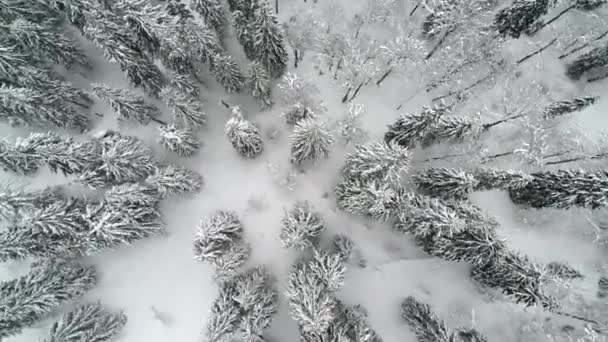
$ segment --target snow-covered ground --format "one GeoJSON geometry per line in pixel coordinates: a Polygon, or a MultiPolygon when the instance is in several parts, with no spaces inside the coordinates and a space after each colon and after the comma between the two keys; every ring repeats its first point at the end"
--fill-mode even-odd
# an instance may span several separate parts
{"type": "MultiPolygon", "coordinates": [[[[189,159],[178,158],[166,152],[154,141],[157,134],[154,125],[121,127],[121,131],[141,137],[154,149],[159,161],[176,162],[199,172],[205,177],[205,186],[199,195],[163,201],[162,209],[169,233],[166,237],[155,238],[89,258],[85,262],[97,265],[100,275],[99,285],[82,301],[100,301],[112,309],[122,309],[128,317],[128,324],[116,342],[198,341],[217,291],[209,265],[194,262],[192,247],[196,226],[203,217],[218,209],[235,210],[245,225],[245,239],[252,245],[253,253],[248,265],[265,264],[276,276],[283,292],[289,268],[298,254],[282,247],[279,240],[280,222],[284,210],[298,200],[307,200],[322,214],[327,226],[326,236],[340,232],[348,234],[357,245],[359,256],[366,262],[349,264],[346,284],[338,296],[346,302],[363,304],[369,311],[371,324],[387,342],[412,342],[416,339],[400,317],[400,303],[406,296],[415,296],[429,304],[452,327],[473,325],[495,342],[519,341],[518,330],[541,314],[502,302],[490,301],[469,278],[467,265],[448,262],[427,256],[408,237],[393,233],[388,225],[349,215],[336,209],[333,187],[338,179],[345,152],[353,147],[335,143],[329,160],[298,168],[293,191],[280,184],[292,167],[289,162],[289,128],[279,116],[285,108],[278,104],[268,111],[259,111],[252,98],[246,95],[228,96],[212,78],[205,76],[206,84],[202,86],[201,96],[205,101],[209,124],[200,134],[204,146],[198,155],[189,159]],[[220,98],[242,107],[247,116],[261,127],[266,144],[263,154],[255,160],[245,160],[235,152],[223,133],[228,111],[219,102],[220,98]],[[269,166],[278,167],[278,173],[271,172],[269,166]]],[[[574,290],[594,296],[599,267],[606,258],[606,248],[592,242],[591,228],[578,213],[550,216],[543,222],[528,224],[522,218],[529,216],[513,206],[506,194],[498,192],[477,193],[472,200],[496,217],[501,224],[500,232],[512,247],[541,261],[565,261],[583,271],[589,277],[574,284],[574,290]]],[[[414,95],[422,84],[406,73],[391,75],[380,87],[366,86],[356,100],[367,108],[362,123],[372,140],[381,139],[387,125],[397,119],[400,112],[415,112],[431,100],[424,91],[414,95]]],[[[563,64],[555,62],[556,51],[548,51],[527,65],[528,77],[539,78],[558,95],[608,94],[608,79],[589,86],[575,85],[563,77],[563,64]]],[[[310,52],[296,71],[302,77],[316,84],[328,109],[323,118],[333,123],[347,111],[347,105],[341,103],[342,92],[328,75],[319,75],[313,67],[313,56],[310,52]]],[[[116,65],[107,64],[91,44],[84,42],[97,68],[85,78],[74,76],[74,81],[85,87],[91,82],[104,82],[115,87],[130,87],[116,65]]],[[[608,95],[597,104],[575,115],[579,123],[590,136],[608,127],[608,95]]],[[[290,319],[286,301],[282,296],[280,310],[267,334],[269,342],[294,341],[298,339],[296,323],[290,319]]],[[[45,171],[33,178],[21,178],[2,173],[1,179],[32,188],[40,188],[46,185],[68,183],[69,179],[45,171]]],[[[328,8],[321,3],[280,0],[280,18],[284,21],[308,8],[319,13],[328,8]]],[[[33,341],[44,335],[55,316],[7,341],[12,342],[33,341]]],[[[114,127],[113,112],[106,106],[97,103],[95,110],[105,116],[95,130],[114,127]]],[[[20,265],[3,265],[2,280],[9,279],[22,272],[20,265]]],[[[364,0],[333,0],[349,14],[364,0]]],[[[244,56],[230,35],[226,40],[230,51],[243,63],[244,56]]],[[[1,132],[6,136],[26,135],[27,131],[2,126],[1,132]]],[[[553,318],[572,324],[571,319],[553,318]]],[[[165,107],[164,117],[170,117],[165,107]]]]}

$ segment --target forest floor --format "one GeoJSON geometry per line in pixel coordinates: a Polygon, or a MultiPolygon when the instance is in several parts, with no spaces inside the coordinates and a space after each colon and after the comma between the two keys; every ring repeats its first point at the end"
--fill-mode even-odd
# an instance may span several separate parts
{"type": "MultiPolygon", "coordinates": [[[[280,223],[284,210],[298,200],[308,200],[326,222],[326,236],[337,233],[346,233],[356,243],[358,259],[348,265],[346,284],[338,296],[349,304],[361,304],[368,309],[371,324],[386,342],[414,342],[415,338],[400,317],[400,303],[406,296],[415,296],[426,302],[452,327],[475,326],[493,342],[511,342],[520,340],[520,330],[534,323],[543,314],[501,301],[490,300],[470,279],[467,265],[449,262],[427,256],[409,237],[393,233],[388,225],[337,211],[333,189],[338,180],[345,153],[353,148],[339,142],[333,145],[330,158],[315,165],[305,165],[296,170],[295,185],[291,190],[281,183],[292,167],[289,162],[289,137],[291,129],[279,115],[286,108],[278,104],[269,110],[260,111],[253,99],[246,95],[228,96],[212,78],[202,87],[201,96],[205,101],[209,124],[199,135],[204,145],[198,155],[189,159],[179,159],[163,150],[155,141],[157,134],[154,125],[121,127],[120,131],[141,137],[153,148],[159,160],[176,162],[202,173],[206,184],[200,194],[163,202],[161,209],[167,225],[168,235],[90,257],[85,261],[99,266],[100,284],[83,299],[93,301],[99,300],[111,309],[123,309],[128,317],[128,325],[116,342],[199,341],[212,302],[217,294],[210,266],[194,261],[192,246],[197,225],[203,217],[218,209],[235,210],[244,223],[246,240],[252,245],[253,253],[248,265],[264,264],[277,276],[280,292],[284,291],[289,269],[298,254],[282,247],[279,239],[280,223]],[[248,118],[260,126],[266,143],[264,153],[255,160],[245,160],[235,152],[223,132],[229,112],[220,103],[220,99],[242,107],[248,118]]],[[[565,215],[550,217],[544,221],[527,224],[525,220],[530,215],[513,206],[505,192],[487,192],[474,195],[473,201],[498,219],[501,224],[500,233],[512,247],[541,261],[564,261],[583,271],[588,277],[573,284],[577,291],[594,296],[600,262],[606,259],[606,247],[592,243],[592,237],[581,232],[591,228],[581,226],[581,220],[565,215]]],[[[379,87],[372,85],[364,87],[356,100],[367,108],[362,123],[371,140],[381,139],[388,125],[397,119],[400,113],[419,111],[422,105],[430,104],[430,95],[420,90],[421,82],[407,72],[392,75],[379,87]]],[[[608,80],[594,84],[592,89],[566,82],[562,65],[554,60],[559,51],[548,51],[527,64],[526,77],[540,79],[558,93],[576,95],[584,93],[608,94],[608,80]]],[[[321,76],[313,67],[313,53],[309,53],[297,69],[289,69],[317,85],[328,109],[323,118],[333,123],[347,112],[347,105],[341,103],[342,91],[327,74],[321,76]]],[[[84,42],[97,68],[85,77],[73,76],[73,81],[85,87],[92,82],[104,82],[111,86],[131,88],[116,65],[109,65],[91,44],[84,42]]],[[[285,298],[281,297],[280,310],[267,333],[268,342],[297,341],[297,324],[291,319],[285,298]]],[[[577,115],[580,124],[591,134],[608,125],[608,95],[597,104],[577,115]]],[[[33,179],[18,178],[2,173],[2,179],[35,188],[68,182],[65,177],[44,172],[33,179]]],[[[280,0],[280,19],[284,21],[307,10],[322,12],[322,3],[280,0]]],[[[34,341],[45,334],[52,317],[35,327],[6,340],[10,342],[34,341]]],[[[97,103],[95,110],[104,116],[95,129],[117,128],[110,108],[97,103]]],[[[2,280],[14,277],[22,272],[22,264],[4,266],[2,280]]],[[[340,3],[348,14],[365,1],[343,0],[340,3]]],[[[243,63],[244,57],[239,45],[228,43],[229,50],[243,63]]],[[[0,130],[5,136],[25,135],[23,131],[2,126],[0,130]]],[[[569,319],[552,316],[560,323],[573,323],[569,319]]],[[[417,152],[416,159],[427,157],[426,152],[417,152]]],[[[162,115],[169,117],[166,107],[162,115]]],[[[479,95],[478,101],[488,100],[479,95]]],[[[229,36],[227,42],[235,41],[229,36]]]]}

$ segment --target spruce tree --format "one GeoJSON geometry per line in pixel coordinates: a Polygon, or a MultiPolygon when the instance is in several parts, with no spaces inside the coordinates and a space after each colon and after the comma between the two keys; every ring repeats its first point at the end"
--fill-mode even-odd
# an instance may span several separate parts
{"type": "Polygon", "coordinates": [[[363,180],[376,180],[380,182],[385,182],[393,184],[398,184],[404,175],[409,171],[411,160],[411,155],[408,150],[394,143],[388,144],[382,141],[361,145],[357,145],[354,151],[346,156],[345,164],[342,170],[343,175],[347,177],[357,178],[363,180]]]}
{"type": "Polygon", "coordinates": [[[163,125],[159,127],[160,138],[157,141],[168,150],[176,153],[181,157],[189,157],[195,154],[200,149],[200,143],[194,133],[190,128],[179,128],[173,123],[167,125],[163,125]]]}
{"type": "Polygon", "coordinates": [[[420,113],[404,115],[393,124],[389,126],[389,130],[384,134],[384,139],[387,143],[394,142],[401,146],[409,148],[416,147],[419,143],[423,143],[429,137],[429,133],[433,132],[439,121],[442,116],[451,110],[451,106],[441,103],[431,107],[425,106],[420,113]]]}
{"type": "Polygon", "coordinates": [[[245,82],[251,94],[258,102],[261,109],[265,109],[272,106],[271,93],[271,87],[269,75],[261,64],[257,62],[251,62],[248,68],[245,77],[245,82]]]}
{"type": "Polygon", "coordinates": [[[554,102],[545,108],[543,115],[545,119],[553,119],[572,113],[580,111],[594,104],[600,97],[594,97],[586,96],[588,97],[577,98],[566,100],[554,102]]]}
{"type": "Polygon", "coordinates": [[[402,312],[401,316],[414,332],[419,342],[455,342],[456,340],[453,332],[450,332],[445,323],[434,314],[428,305],[421,302],[410,296],[406,298],[402,304],[402,312]]]}
{"type": "Polygon", "coordinates": [[[608,43],[604,46],[597,47],[590,51],[576,58],[573,62],[569,63],[566,67],[566,74],[570,79],[575,80],[579,80],[589,71],[596,68],[604,67],[608,65],[608,43]]]}
{"type": "Polygon", "coordinates": [[[254,158],[263,152],[264,146],[259,130],[255,125],[243,118],[243,115],[239,107],[233,107],[231,117],[227,122],[225,126],[225,132],[234,149],[243,156],[249,158],[254,158]]]}
{"type": "Polygon", "coordinates": [[[479,182],[472,174],[461,169],[431,168],[414,176],[414,181],[420,191],[432,197],[463,199],[467,198],[469,194],[477,188],[479,182]]]}
{"type": "MultiPolygon", "coordinates": [[[[200,93],[199,87],[196,83],[196,81],[193,76],[187,74],[171,73],[170,78],[170,85],[174,90],[186,95],[195,99],[199,97],[200,93]]],[[[164,102],[167,102],[166,98],[164,102]]],[[[164,90],[168,88],[163,88],[164,90]]]]}
{"type": "Polygon", "coordinates": [[[127,317],[121,312],[110,312],[106,310],[98,303],[82,305],[62,316],[59,321],[55,322],[51,327],[47,337],[42,341],[47,342],[79,342],[84,341],[107,342],[112,340],[117,336],[127,323],[127,317]]]}
{"type": "Polygon", "coordinates": [[[212,65],[217,55],[223,55],[225,52],[215,31],[204,23],[198,23],[191,20],[187,20],[178,27],[177,33],[185,45],[189,55],[194,56],[200,62],[206,64],[210,62],[212,65]]]}
{"type": "Polygon", "coordinates": [[[146,178],[146,183],[150,185],[159,196],[163,199],[169,196],[175,195],[187,192],[198,193],[203,185],[203,177],[199,174],[193,171],[183,167],[173,165],[169,165],[161,168],[157,167],[153,174],[152,174],[146,178]]]}
{"type": "Polygon", "coordinates": [[[254,33],[255,29],[254,24],[244,13],[245,12],[238,10],[232,11],[232,21],[236,37],[239,42],[242,46],[245,54],[249,60],[255,60],[256,56],[254,46],[254,33]]]}
{"type": "Polygon", "coordinates": [[[18,126],[23,125],[37,127],[48,127],[48,125],[56,127],[84,132],[89,129],[89,119],[59,98],[49,98],[45,92],[39,91],[25,87],[18,87],[10,85],[0,85],[0,119],[8,123],[13,126],[18,126]]]}
{"type": "Polygon", "coordinates": [[[39,190],[27,190],[19,188],[15,188],[4,185],[0,187],[0,219],[9,222],[14,222],[20,218],[23,214],[36,208],[42,208],[63,199],[63,195],[58,187],[50,187],[39,190]]]}
{"type": "Polygon", "coordinates": [[[540,16],[547,14],[550,3],[550,0],[514,0],[512,4],[500,10],[496,15],[494,19],[494,26],[500,35],[504,37],[509,36],[513,38],[519,38],[522,33],[526,33],[534,29],[534,25],[538,24],[540,16]]]}
{"type": "Polygon", "coordinates": [[[35,264],[27,274],[19,278],[0,283],[0,337],[7,337],[19,333],[25,328],[32,326],[63,304],[79,298],[95,286],[97,279],[96,270],[91,266],[82,266],[74,262],[54,260],[35,264]]]}
{"type": "Polygon", "coordinates": [[[237,215],[232,212],[222,211],[218,211],[209,216],[204,218],[197,228],[197,234],[194,243],[194,254],[196,260],[210,263],[214,266],[215,272],[216,279],[225,279],[234,276],[249,257],[250,253],[250,248],[243,240],[243,227],[237,215]]]}
{"type": "Polygon", "coordinates": [[[6,39],[6,43],[18,47],[21,52],[33,54],[38,59],[65,65],[69,70],[73,65],[89,66],[87,58],[83,51],[71,40],[64,35],[55,27],[53,27],[53,21],[46,21],[42,23],[35,23],[22,18],[18,18],[5,26],[0,24],[0,31],[6,39]]]}
{"type": "Polygon", "coordinates": [[[224,54],[218,54],[213,57],[211,64],[210,70],[217,82],[221,84],[228,93],[233,93],[240,92],[243,87],[244,87],[246,79],[238,65],[230,55],[224,54]]]}
{"type": "Polygon", "coordinates": [[[276,78],[281,77],[286,68],[288,57],[284,44],[284,35],[276,17],[269,3],[265,0],[261,0],[258,7],[255,11],[255,18],[254,27],[255,31],[253,48],[255,53],[256,58],[268,71],[271,77],[276,78]]]}
{"type": "Polygon", "coordinates": [[[143,125],[147,125],[151,121],[156,119],[160,114],[159,108],[146,103],[143,97],[133,93],[127,89],[121,88],[112,88],[99,84],[94,84],[92,90],[93,94],[111,106],[115,112],[119,120],[134,120],[143,125]]]}
{"type": "Polygon", "coordinates": [[[203,104],[193,96],[183,91],[180,91],[179,88],[165,87],[161,92],[161,97],[171,111],[175,122],[177,122],[184,126],[194,128],[202,126],[206,120],[206,115],[204,111],[203,104]]]}
{"type": "Polygon", "coordinates": [[[514,203],[528,206],[534,208],[559,208],[564,209],[572,207],[581,207],[595,209],[608,205],[608,174],[602,170],[595,171],[573,170],[559,170],[555,171],[546,171],[536,172],[531,174],[532,179],[523,187],[511,189],[509,192],[511,199],[514,203]]]}
{"type": "Polygon", "coordinates": [[[126,0],[117,4],[117,11],[121,12],[123,18],[131,31],[135,33],[136,39],[139,49],[146,52],[152,56],[157,56],[160,52],[163,36],[167,30],[170,23],[170,19],[166,12],[164,12],[161,5],[152,5],[143,0],[126,0]]]}
{"type": "Polygon", "coordinates": [[[394,189],[391,184],[373,180],[365,181],[358,179],[346,178],[338,184],[334,190],[336,196],[338,208],[352,214],[368,216],[374,219],[385,222],[394,217],[398,214],[400,197],[401,195],[400,191],[394,189]]]}
{"type": "Polygon", "coordinates": [[[323,158],[326,159],[329,157],[329,146],[335,142],[333,134],[325,123],[319,122],[313,119],[305,119],[300,121],[294,126],[294,130],[291,139],[291,156],[290,161],[295,164],[300,164],[308,159],[315,162],[323,158]]]}
{"type": "Polygon", "coordinates": [[[193,0],[190,5],[193,11],[198,12],[206,23],[215,29],[215,30],[220,37],[222,36],[224,31],[224,27],[227,21],[225,12],[224,12],[222,4],[219,0],[193,0]]]}
{"type": "Polygon", "coordinates": [[[163,37],[159,54],[162,62],[165,67],[173,71],[179,75],[195,76],[198,72],[198,68],[195,64],[196,58],[191,53],[190,49],[180,36],[180,33],[176,31],[172,31],[163,37]]]}
{"type": "Polygon", "coordinates": [[[290,210],[286,211],[281,221],[282,227],[280,237],[283,246],[303,250],[317,245],[321,234],[325,228],[323,220],[318,213],[313,212],[309,202],[297,202],[290,210]]]}

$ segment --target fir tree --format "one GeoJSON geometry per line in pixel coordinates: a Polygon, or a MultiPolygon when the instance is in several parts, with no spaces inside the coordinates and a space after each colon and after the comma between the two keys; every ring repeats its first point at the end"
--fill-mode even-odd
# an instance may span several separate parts
{"type": "Polygon", "coordinates": [[[195,193],[199,192],[203,185],[203,178],[200,174],[185,168],[173,165],[169,165],[162,168],[156,168],[153,174],[152,174],[146,178],[146,182],[159,194],[161,198],[165,198],[169,196],[175,195],[186,192],[191,192],[195,193]]]}
{"type": "Polygon", "coordinates": [[[419,342],[455,342],[456,340],[455,335],[447,328],[446,324],[435,315],[427,304],[422,303],[410,296],[406,298],[402,304],[402,312],[401,316],[414,332],[419,342]]]}
{"type": "Polygon", "coordinates": [[[76,257],[84,255],[84,246],[82,240],[75,235],[52,235],[40,233],[33,230],[26,226],[20,225],[13,225],[0,233],[0,261],[4,262],[16,260],[37,259],[50,259],[64,257],[76,257]]]}
{"type": "Polygon", "coordinates": [[[60,320],[54,323],[50,329],[48,336],[44,340],[44,342],[77,342],[86,341],[105,342],[110,341],[121,332],[127,321],[127,317],[121,312],[114,313],[106,311],[99,303],[82,305],[62,316],[60,320]]]}
{"type": "Polygon", "coordinates": [[[197,234],[194,243],[194,252],[196,260],[211,263],[215,269],[215,276],[219,279],[229,278],[235,275],[240,267],[246,262],[250,254],[250,248],[243,240],[243,226],[235,213],[223,211],[218,211],[213,214],[202,221],[197,228],[197,234]]]}
{"type": "Polygon", "coordinates": [[[576,98],[569,100],[560,101],[554,102],[545,108],[543,115],[545,119],[554,119],[562,116],[568,114],[580,111],[594,104],[600,97],[584,97],[582,98],[576,98]]]}
{"type": "Polygon", "coordinates": [[[224,282],[220,283],[219,295],[212,305],[210,316],[204,332],[206,340],[213,342],[225,341],[237,338],[249,341],[264,341],[263,332],[271,323],[272,317],[278,311],[278,296],[274,278],[262,267],[257,267],[238,274],[224,282]]]}
{"type": "Polygon", "coordinates": [[[4,35],[7,39],[7,43],[14,46],[18,46],[20,50],[26,53],[31,53],[40,59],[65,65],[68,69],[75,65],[89,66],[87,58],[83,51],[71,40],[61,33],[57,28],[53,27],[53,21],[47,21],[43,23],[34,23],[18,17],[7,26],[0,25],[0,31],[4,31],[4,35]]]}
{"type": "Polygon", "coordinates": [[[140,206],[145,207],[155,208],[161,199],[161,197],[157,189],[149,184],[133,183],[127,183],[114,186],[104,193],[104,200],[109,204],[120,207],[140,206]]]}
{"type": "Polygon", "coordinates": [[[246,79],[239,67],[232,57],[226,54],[218,54],[213,57],[210,69],[217,82],[221,84],[228,93],[235,93],[240,91],[244,87],[246,79]]]}
{"type": "Polygon", "coordinates": [[[33,234],[54,235],[67,236],[81,230],[86,224],[82,217],[84,206],[83,200],[71,199],[63,199],[38,208],[23,211],[19,219],[15,223],[16,226],[29,230],[33,234]]]}
{"type": "Polygon", "coordinates": [[[221,3],[219,0],[193,0],[190,5],[193,11],[199,13],[206,23],[215,29],[219,36],[222,36],[224,31],[224,27],[227,21],[226,16],[221,3]]]}
{"type": "Polygon", "coordinates": [[[254,158],[263,152],[264,145],[258,128],[250,122],[244,119],[241,111],[239,107],[233,107],[231,117],[227,122],[225,126],[225,132],[234,149],[239,152],[243,156],[249,158],[254,158]]]}
{"type": "Polygon", "coordinates": [[[393,143],[389,144],[382,141],[356,146],[355,151],[346,156],[345,164],[342,170],[343,176],[357,178],[363,180],[376,180],[380,182],[387,182],[393,184],[398,184],[410,168],[411,156],[410,152],[405,148],[393,143]]]}
{"type": "Polygon", "coordinates": [[[202,103],[192,96],[184,92],[178,90],[179,88],[164,87],[161,93],[161,97],[170,109],[176,122],[180,122],[183,126],[194,128],[202,126],[206,120],[206,115],[204,111],[202,103]]]}
{"type": "Polygon", "coordinates": [[[162,40],[162,35],[167,29],[170,19],[167,14],[163,9],[161,5],[150,5],[147,1],[141,0],[128,0],[118,4],[119,9],[122,13],[122,15],[130,30],[134,32],[137,38],[136,41],[140,49],[149,53],[150,55],[155,56],[159,54],[162,40]]]}
{"type": "Polygon", "coordinates": [[[128,136],[123,136],[115,132],[110,132],[104,136],[93,141],[91,145],[97,146],[100,150],[100,156],[95,162],[90,164],[79,177],[78,181],[92,188],[96,189],[108,186],[137,181],[149,175],[154,171],[156,164],[151,152],[141,141],[134,137],[128,136]]]}
{"type": "Polygon", "coordinates": [[[496,190],[494,189],[509,190],[518,189],[526,186],[533,178],[529,175],[521,171],[513,170],[506,170],[487,168],[481,168],[474,171],[474,176],[478,181],[476,189],[481,191],[486,190],[496,190]]]}
{"type": "Polygon", "coordinates": [[[146,103],[143,97],[135,94],[127,89],[121,88],[112,88],[99,84],[94,84],[92,90],[93,93],[99,98],[111,106],[120,120],[134,120],[143,125],[147,125],[151,121],[156,119],[156,117],[160,116],[160,112],[158,108],[152,105],[146,103]]]}
{"type": "Polygon", "coordinates": [[[511,198],[514,203],[529,206],[533,208],[544,208],[548,207],[557,208],[584,207],[594,209],[608,205],[608,175],[605,171],[561,170],[555,171],[547,171],[532,173],[531,175],[532,179],[523,187],[512,189],[509,192],[511,198]]]}
{"type": "Polygon", "coordinates": [[[252,62],[249,66],[246,75],[246,83],[249,90],[253,97],[258,101],[260,108],[264,109],[268,108],[272,106],[271,93],[271,88],[270,79],[267,72],[260,63],[256,62],[252,62]]]}
{"type": "Polygon", "coordinates": [[[420,114],[411,114],[403,116],[393,124],[389,126],[389,130],[384,134],[384,139],[387,143],[394,142],[403,147],[412,148],[425,140],[437,125],[441,117],[447,112],[451,111],[451,106],[441,103],[432,107],[424,106],[420,114]]]}
{"type": "Polygon", "coordinates": [[[0,336],[7,337],[19,333],[25,328],[31,326],[39,321],[62,304],[79,298],[96,285],[97,277],[95,269],[90,266],[85,267],[72,262],[62,261],[51,261],[36,264],[26,275],[19,278],[4,282],[0,284],[0,336]]]}
{"type": "Polygon", "coordinates": [[[261,0],[255,12],[255,20],[254,27],[255,31],[253,48],[255,53],[256,58],[266,69],[273,78],[281,77],[286,68],[288,56],[284,46],[284,36],[277,19],[270,5],[266,0],[261,0]]]}
{"type": "Polygon", "coordinates": [[[79,113],[73,108],[59,99],[47,97],[46,93],[41,92],[30,88],[7,85],[0,85],[0,119],[14,126],[24,125],[41,127],[50,125],[59,128],[69,129],[84,132],[88,130],[89,126],[89,119],[84,115],[79,113]]]}
{"type": "Polygon", "coordinates": [[[196,57],[198,61],[205,64],[211,63],[212,67],[215,60],[217,55],[224,55],[225,53],[222,47],[218,36],[214,30],[203,23],[196,23],[191,20],[189,20],[180,25],[177,32],[188,50],[189,55],[196,57]]]}
{"type": "Polygon", "coordinates": [[[200,149],[200,144],[193,131],[189,128],[179,128],[173,123],[166,125],[159,126],[160,136],[158,142],[168,150],[176,153],[181,157],[188,157],[193,155],[200,149]]]}
{"type": "Polygon", "coordinates": [[[519,38],[522,34],[530,31],[534,29],[534,25],[538,24],[540,16],[547,14],[550,3],[550,0],[515,0],[511,5],[500,10],[496,15],[494,21],[494,26],[498,33],[504,37],[509,36],[513,38],[519,38]]]}
{"type": "MultiPolygon", "coordinates": [[[[199,97],[200,91],[199,87],[196,83],[196,80],[191,76],[186,74],[172,73],[170,77],[170,85],[175,91],[179,91],[183,94],[195,99],[199,97]]],[[[168,102],[166,98],[164,102],[168,102]]],[[[163,88],[164,90],[168,88],[163,88]]]]}
{"type": "Polygon", "coordinates": [[[282,228],[280,236],[283,245],[288,248],[296,248],[302,250],[317,245],[320,235],[325,228],[323,221],[319,214],[312,211],[309,203],[305,202],[298,202],[290,210],[285,212],[284,216],[281,221],[282,228]]]}
{"type": "Polygon", "coordinates": [[[246,56],[250,60],[255,60],[256,56],[254,46],[254,34],[255,28],[253,23],[241,10],[236,10],[232,12],[232,20],[235,33],[237,39],[242,46],[246,56]]]}
{"type": "Polygon", "coordinates": [[[578,57],[572,62],[566,66],[566,74],[570,79],[575,80],[579,80],[589,71],[596,68],[605,67],[608,63],[608,43],[604,46],[600,46],[578,57]]]}
{"type": "Polygon", "coordinates": [[[464,199],[477,188],[479,182],[472,174],[461,169],[431,168],[414,176],[414,180],[419,190],[430,196],[448,199],[451,198],[460,199],[464,199]]]}
{"type": "Polygon", "coordinates": [[[394,189],[391,184],[375,181],[365,181],[358,179],[345,179],[336,186],[335,193],[337,200],[337,207],[349,213],[368,216],[377,220],[383,221],[387,221],[398,213],[400,197],[400,192],[394,189]]]}
{"type": "Polygon", "coordinates": [[[21,217],[24,213],[37,208],[42,208],[61,200],[64,197],[59,188],[55,187],[49,187],[41,190],[29,191],[23,189],[13,188],[5,185],[0,187],[0,219],[10,222],[14,222],[21,217]]]}
{"type": "Polygon", "coordinates": [[[303,161],[310,160],[314,162],[323,158],[327,159],[329,156],[329,146],[335,142],[333,134],[327,127],[325,123],[322,123],[312,119],[305,119],[298,122],[294,127],[293,135],[291,137],[291,162],[297,164],[301,164],[303,161]]]}
{"type": "Polygon", "coordinates": [[[160,50],[160,58],[164,66],[169,69],[180,75],[196,76],[198,69],[195,63],[195,57],[193,56],[187,43],[183,42],[179,32],[175,31],[163,37],[160,50]]]}

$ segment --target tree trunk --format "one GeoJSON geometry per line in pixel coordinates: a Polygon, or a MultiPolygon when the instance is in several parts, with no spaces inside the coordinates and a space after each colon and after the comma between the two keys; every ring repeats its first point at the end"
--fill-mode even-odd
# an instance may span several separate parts
{"type": "Polygon", "coordinates": [[[562,59],[572,54],[585,48],[591,44],[591,42],[598,41],[608,35],[608,31],[606,31],[600,35],[592,40],[587,42],[581,46],[570,51],[559,56],[559,59],[562,59]]]}
{"type": "Polygon", "coordinates": [[[437,43],[427,55],[426,54],[425,60],[427,60],[431,58],[445,42],[448,36],[456,30],[456,28],[454,27],[450,27],[444,34],[437,43]]]}
{"type": "Polygon", "coordinates": [[[348,101],[348,97],[350,93],[350,92],[352,89],[352,87],[349,87],[346,92],[342,99],[342,103],[346,103],[348,101]]]}
{"type": "Polygon", "coordinates": [[[352,101],[358,94],[362,87],[365,83],[366,82],[361,82],[363,83],[360,83],[358,87],[356,89],[349,101],[352,101]]]}
{"type": "Polygon", "coordinates": [[[485,124],[482,127],[483,131],[486,131],[493,127],[509,121],[514,120],[521,117],[526,116],[523,114],[520,114],[511,116],[505,118],[491,123],[485,124]]]}
{"type": "Polygon", "coordinates": [[[531,58],[536,55],[541,53],[552,45],[557,41],[557,38],[554,38],[553,40],[541,48],[534,52],[522,58],[515,63],[518,64],[518,65],[531,58]]]}
{"type": "Polygon", "coordinates": [[[413,15],[420,6],[424,0],[419,0],[412,10],[409,14],[411,16],[413,15]]]}
{"type": "Polygon", "coordinates": [[[590,83],[602,80],[606,78],[608,78],[608,71],[607,69],[604,73],[598,76],[591,78],[588,79],[587,82],[590,83]]]}
{"type": "Polygon", "coordinates": [[[575,2],[575,3],[563,10],[554,17],[548,21],[542,24],[536,31],[537,32],[539,31],[543,28],[549,25],[557,20],[562,16],[573,9],[577,6],[576,1],[575,2]]]}
{"type": "Polygon", "coordinates": [[[376,83],[377,86],[381,86],[379,85],[392,73],[393,69],[391,66],[376,83]]]}
{"type": "Polygon", "coordinates": [[[462,89],[455,91],[451,91],[447,94],[437,97],[433,98],[431,102],[435,102],[442,99],[467,91],[477,86],[493,76],[492,72],[481,79],[466,87],[462,89]]]}
{"type": "Polygon", "coordinates": [[[279,0],[275,0],[275,11],[277,15],[279,12],[279,0]]]}
{"type": "Polygon", "coordinates": [[[152,121],[157,123],[161,125],[167,125],[167,123],[162,120],[152,117],[151,120],[152,121]]]}
{"type": "Polygon", "coordinates": [[[294,55],[294,68],[297,68],[298,66],[299,57],[298,54],[299,56],[298,49],[296,48],[293,49],[294,55]]]}

